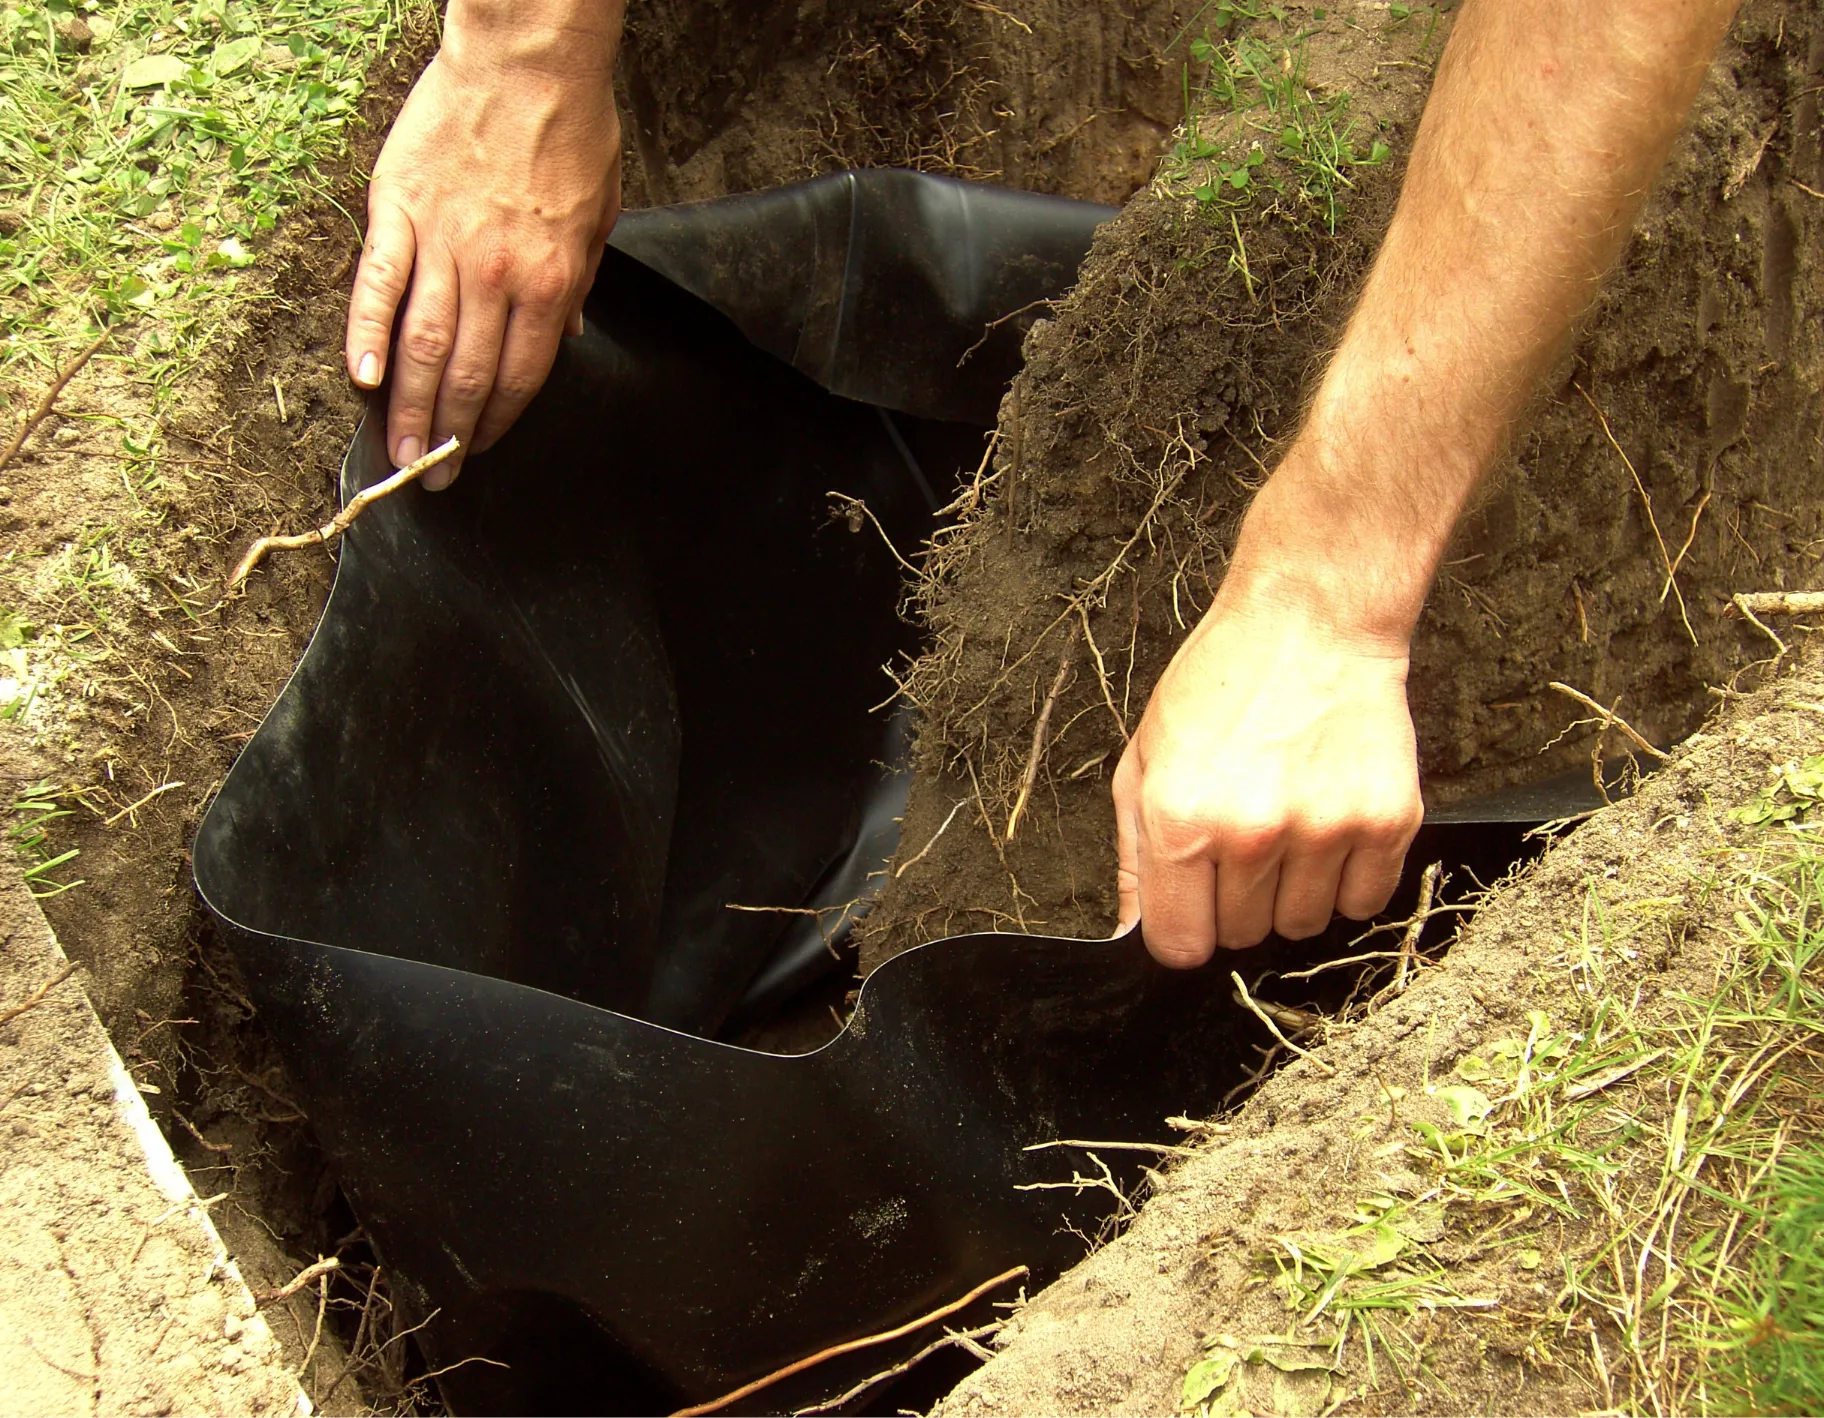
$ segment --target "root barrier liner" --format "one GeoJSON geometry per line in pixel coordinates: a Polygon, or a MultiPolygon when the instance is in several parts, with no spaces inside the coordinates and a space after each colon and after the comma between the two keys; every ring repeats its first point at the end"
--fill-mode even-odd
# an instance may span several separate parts
{"type": "MultiPolygon", "coordinates": [[[[422,1347],[443,1375],[445,1398],[464,1411],[650,1411],[708,1398],[825,1346],[903,1323],[1017,1263],[1042,1284],[1076,1260],[1113,1198],[1030,1186],[1101,1174],[1084,1148],[1023,1149],[1059,1139],[1161,1140],[1167,1115],[1208,1113],[1254,1063],[1266,1031],[1231,1000],[1226,969],[1164,972],[1140,943],[989,934],[936,942],[896,958],[871,976],[843,1033],[807,1056],[757,1054],[714,1038],[793,999],[836,962],[824,936],[863,909],[895,847],[907,771],[907,719],[883,710],[881,665],[912,646],[894,552],[919,546],[962,465],[972,467],[1034,311],[1066,288],[1105,209],[878,171],[715,204],[628,216],[603,264],[585,324],[517,429],[442,496],[412,490],[374,506],[345,538],[334,592],[304,661],[215,799],[194,848],[197,886],[227,936],[365,1227],[424,1328],[422,1347]],[[863,500],[881,527],[831,514],[830,491],[863,500]]],[[[1520,829],[1582,803],[1552,795],[1428,829],[1413,858],[1498,870],[1521,853],[1520,829]]],[[[904,1355],[876,1348],[766,1392],[766,1409],[812,1401],[904,1355]]],[[[359,430],[342,473],[345,498],[389,473],[377,412],[359,430]]]]}

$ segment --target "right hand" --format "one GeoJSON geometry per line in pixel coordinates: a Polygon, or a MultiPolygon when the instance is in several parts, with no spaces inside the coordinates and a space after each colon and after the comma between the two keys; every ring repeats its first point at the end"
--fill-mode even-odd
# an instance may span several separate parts
{"type": "MultiPolygon", "coordinates": [[[[527,44],[494,44],[487,33],[459,35],[453,24],[440,51],[409,94],[377,162],[369,190],[369,228],[349,310],[345,351],[349,375],[360,388],[375,388],[393,372],[386,443],[394,464],[404,465],[452,435],[468,452],[484,450],[512,424],[548,376],[562,335],[580,333],[582,307],[620,207],[621,133],[612,84],[613,35],[592,44],[559,32],[551,55],[528,54],[527,44]]],[[[431,491],[446,487],[457,472],[454,458],[430,470],[422,480],[431,491]]]]}
{"type": "Polygon", "coordinates": [[[1384,908],[1399,880],[1405,853],[1422,817],[1413,726],[1405,697],[1405,646],[1362,643],[1294,608],[1246,608],[1220,597],[1168,666],[1114,777],[1121,929],[1144,917],[1147,949],[1164,964],[1181,968],[1204,964],[1216,949],[1256,945],[1271,931],[1291,940],[1317,935],[1337,913],[1362,920],[1384,908]]]}

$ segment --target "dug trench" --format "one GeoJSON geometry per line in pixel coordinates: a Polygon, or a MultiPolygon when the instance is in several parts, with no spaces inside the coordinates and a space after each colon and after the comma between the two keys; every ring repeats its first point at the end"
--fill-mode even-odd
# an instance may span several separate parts
{"type": "MultiPolygon", "coordinates": [[[[1302,92],[1309,122],[1353,129],[1353,161],[1321,173],[1272,142],[1241,204],[1203,197],[1246,160],[1271,94],[1232,83],[1235,32],[1210,31],[1194,58],[1183,31],[1196,7],[1150,6],[1122,19],[1063,5],[837,8],[759,20],[716,5],[646,5],[632,19],[626,64],[630,206],[760,188],[854,163],[894,163],[1127,205],[1098,239],[1075,293],[1034,327],[987,466],[913,588],[926,650],[895,671],[921,715],[913,791],[887,892],[858,933],[862,971],[919,942],[980,928],[1103,934],[1114,916],[1106,779],[1173,645],[1214,591],[1237,516],[1287,432],[1372,250],[1449,16],[1344,5],[1237,23],[1302,92]]],[[[1824,43],[1804,9],[1762,2],[1747,8],[1625,258],[1451,554],[1414,646],[1413,699],[1429,803],[1590,765],[1593,748],[1616,740],[1549,682],[1576,686],[1663,747],[1687,736],[1770,645],[1728,610],[1731,592],[1811,585],[1820,532],[1815,190],[1824,178],[1816,101],[1824,43]]],[[[60,776],[105,809],[65,824],[88,883],[43,903],[201,1191],[230,1193],[217,1218],[256,1287],[280,1285],[320,1253],[345,1257],[308,1389],[331,1408],[419,1401],[385,1290],[227,955],[191,902],[184,851],[210,795],[300,654],[329,587],[329,562],[303,554],[273,563],[240,599],[213,604],[225,573],[255,534],[323,521],[357,406],[340,378],[340,306],[358,246],[343,216],[329,208],[294,220],[274,293],[173,432],[193,459],[155,569],[166,574],[114,633],[131,674],[73,711],[64,743],[8,746],[17,779],[60,776]]],[[[8,470],[13,531],[51,543],[69,536],[92,450],[47,426],[41,452],[8,470]]],[[[1053,1359],[1066,1387],[998,1390],[1005,1407],[1159,1407],[1156,1380],[1184,1356],[1163,1340],[1152,1380],[1112,1362],[1095,1337],[1053,1359]]],[[[423,35],[373,86],[368,154],[431,40],[423,35]]],[[[274,1327],[303,1356],[318,1314],[308,1291],[274,1327]]],[[[71,390],[69,411],[105,409],[109,366],[71,390]]],[[[337,195],[358,203],[359,153],[337,195]]],[[[970,1391],[987,1406],[1005,1361],[970,1391]]]]}

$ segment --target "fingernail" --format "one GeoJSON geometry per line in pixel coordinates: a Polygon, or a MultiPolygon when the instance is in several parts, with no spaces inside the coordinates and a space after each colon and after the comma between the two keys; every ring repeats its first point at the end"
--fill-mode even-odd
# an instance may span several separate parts
{"type": "Polygon", "coordinates": [[[374,352],[368,351],[361,356],[356,373],[356,383],[364,387],[373,388],[378,382],[378,358],[374,352]]]}
{"type": "Polygon", "coordinates": [[[395,455],[396,466],[403,467],[415,462],[423,455],[424,447],[421,439],[414,435],[409,435],[399,441],[395,455]]]}
{"type": "Polygon", "coordinates": [[[454,455],[427,471],[421,481],[428,491],[439,492],[447,489],[456,479],[460,471],[460,457],[454,455]]]}

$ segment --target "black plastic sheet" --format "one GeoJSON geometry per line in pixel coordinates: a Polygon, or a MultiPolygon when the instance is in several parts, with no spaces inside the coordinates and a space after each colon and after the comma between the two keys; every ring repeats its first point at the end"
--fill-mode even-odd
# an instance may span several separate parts
{"type": "MultiPolygon", "coordinates": [[[[194,846],[197,887],[228,939],[369,1236],[415,1310],[433,1364],[484,1356],[441,1380],[459,1411],[643,1412],[707,1398],[826,1345],[900,1324],[1017,1263],[1041,1283],[1077,1259],[1108,1198],[1028,1187],[1098,1170],[1083,1148],[1024,1149],[1061,1139],[1159,1139],[1168,1114],[1208,1112],[1252,1064],[1265,1031],[1230,1000],[1225,970],[1164,972],[1134,936],[1106,943],[992,935],[934,942],[878,970],[841,1037],[806,1057],[766,1056],[714,1041],[719,1030],[789,998],[831,963],[818,922],[789,912],[863,899],[893,849],[905,788],[906,718],[883,709],[882,664],[915,646],[897,612],[901,570],[873,525],[830,517],[830,491],[863,500],[896,546],[918,546],[959,465],[974,464],[1031,304],[1063,292],[1103,211],[904,174],[855,174],[779,194],[625,219],[574,340],[518,428],[442,496],[412,490],[373,506],[343,541],[336,585],[310,650],[214,801],[194,846]]],[[[1521,851],[1517,825],[1435,827],[1423,855],[1499,869],[1521,851]]],[[[897,1356],[874,1350],[766,1394],[767,1410],[825,1395],[897,1356]]],[[[357,434],[342,475],[345,497],[389,472],[377,412],[357,434]]]]}

